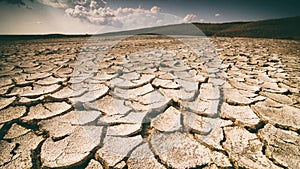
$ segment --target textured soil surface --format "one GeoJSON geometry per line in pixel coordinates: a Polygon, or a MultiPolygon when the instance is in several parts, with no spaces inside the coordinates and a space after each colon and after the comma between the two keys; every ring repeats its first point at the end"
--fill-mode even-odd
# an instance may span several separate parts
{"type": "Polygon", "coordinates": [[[233,38],[173,37],[157,35],[138,35],[130,37],[110,37],[68,38],[37,40],[0,41],[0,168],[163,168],[250,168],[285,168],[300,169],[300,164],[300,56],[300,45],[298,41],[263,39],[233,38]]]}

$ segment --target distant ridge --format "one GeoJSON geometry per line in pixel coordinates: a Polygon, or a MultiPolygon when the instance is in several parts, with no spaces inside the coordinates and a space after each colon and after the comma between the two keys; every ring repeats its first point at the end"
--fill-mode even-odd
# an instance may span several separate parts
{"type": "Polygon", "coordinates": [[[0,40],[24,40],[37,39],[41,39],[64,38],[82,37],[89,37],[93,36],[88,34],[82,35],[74,35],[58,34],[45,34],[41,35],[0,35],[0,40]]]}
{"type": "Polygon", "coordinates": [[[229,37],[239,37],[262,38],[288,39],[300,40],[300,16],[296,16],[298,17],[293,17],[277,19],[263,20],[259,21],[243,22],[217,23],[202,23],[180,24],[138,29],[134,30],[115,32],[93,35],[68,35],[60,34],[38,35],[0,35],[0,40],[15,40],[19,39],[23,40],[32,39],[63,38],[79,37],[102,36],[132,35],[143,34],[147,34],[149,35],[154,34],[175,35],[198,36],[206,36],[229,37]]]}
{"type": "Polygon", "coordinates": [[[296,17],[277,19],[263,20],[259,21],[243,22],[219,23],[202,23],[182,24],[163,26],[148,28],[139,29],[127,31],[116,32],[101,34],[105,36],[124,35],[149,34],[154,33],[158,34],[173,35],[207,36],[232,37],[240,37],[263,38],[288,39],[300,40],[300,16],[296,17]]]}

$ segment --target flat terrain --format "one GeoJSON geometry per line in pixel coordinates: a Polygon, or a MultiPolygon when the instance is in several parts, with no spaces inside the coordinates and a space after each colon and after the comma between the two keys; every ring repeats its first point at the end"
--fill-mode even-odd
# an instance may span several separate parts
{"type": "Polygon", "coordinates": [[[300,169],[300,60],[300,45],[298,41],[248,38],[237,38],[171,37],[159,35],[137,35],[132,37],[110,36],[83,37],[29,40],[0,41],[0,168],[167,168],[258,168],[283,168],[300,169]]]}

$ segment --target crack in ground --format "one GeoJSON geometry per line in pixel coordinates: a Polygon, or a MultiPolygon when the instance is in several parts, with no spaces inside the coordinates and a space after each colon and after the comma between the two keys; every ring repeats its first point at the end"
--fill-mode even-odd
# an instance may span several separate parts
{"type": "Polygon", "coordinates": [[[135,150],[140,146],[144,144],[142,141],[141,143],[140,143],[130,150],[123,159],[122,159],[113,166],[113,169],[115,167],[123,161],[126,163],[126,166],[123,168],[129,167],[127,166],[127,162],[134,150],[135,150]]]}
{"type": "Polygon", "coordinates": [[[260,134],[257,133],[257,135],[256,133],[257,137],[263,145],[262,147],[262,151],[263,155],[267,157],[267,160],[268,158],[271,162],[272,160],[272,163],[279,167],[287,169],[288,167],[285,166],[281,164],[269,154],[266,152],[267,146],[265,145],[269,145],[268,142],[261,137],[260,134]]]}
{"type": "Polygon", "coordinates": [[[251,103],[250,107],[257,116],[264,124],[270,124],[276,127],[277,128],[287,131],[292,131],[297,133],[300,134],[300,127],[299,129],[289,126],[276,123],[275,124],[268,122],[270,121],[261,116],[259,112],[258,114],[258,112],[255,108],[254,109],[252,104],[251,103]]]}
{"type": "Polygon", "coordinates": [[[224,127],[221,127],[222,131],[223,138],[220,142],[221,147],[224,149],[224,152],[226,156],[227,156],[230,163],[235,169],[240,169],[240,168],[234,160],[232,159],[231,158],[229,154],[225,148],[224,147],[223,143],[225,143],[227,139],[226,140],[226,136],[225,132],[224,127]]]}
{"type": "Polygon", "coordinates": [[[254,134],[258,133],[259,130],[263,128],[265,128],[263,127],[267,124],[263,121],[260,121],[257,125],[253,126],[256,128],[252,128],[248,126],[244,126],[245,129],[251,133],[255,133],[254,134]]]}
{"type": "MultiPolygon", "coordinates": [[[[142,137],[143,138],[149,138],[151,136],[152,132],[151,133],[152,129],[151,124],[152,119],[156,118],[156,117],[164,112],[169,108],[172,106],[176,108],[180,108],[181,107],[179,102],[175,102],[172,98],[171,100],[167,106],[161,111],[154,111],[147,113],[147,114],[142,121],[142,128],[140,132],[140,134],[142,137]]],[[[183,122],[183,119],[182,120],[183,122]]]]}
{"type": "Polygon", "coordinates": [[[151,141],[148,141],[148,145],[150,150],[154,156],[154,157],[157,161],[159,163],[164,166],[164,167],[168,169],[172,169],[172,167],[168,166],[167,162],[161,159],[154,149],[153,145],[152,145],[151,141]]]}
{"type": "Polygon", "coordinates": [[[218,86],[219,90],[220,96],[219,94],[220,98],[219,96],[219,101],[217,109],[217,117],[220,117],[221,112],[221,108],[224,102],[224,91],[222,87],[219,87],[218,86]]]}
{"type": "Polygon", "coordinates": [[[11,156],[12,155],[9,161],[5,162],[1,165],[0,166],[1,167],[2,167],[8,164],[14,160],[14,156],[18,153],[15,152],[18,148],[20,145],[19,143],[15,143],[15,145],[11,151],[10,152],[11,156]]]}
{"type": "Polygon", "coordinates": [[[7,133],[8,131],[11,127],[14,122],[15,121],[9,121],[11,122],[4,123],[4,124],[0,130],[0,140],[3,140],[3,138],[7,133]]]}
{"type": "MultiPolygon", "coordinates": [[[[62,167],[62,168],[67,169],[82,169],[87,167],[89,163],[92,159],[95,159],[96,154],[99,149],[103,147],[104,143],[104,140],[106,136],[107,132],[107,127],[103,127],[100,142],[96,147],[92,149],[87,157],[86,157],[81,161],[80,161],[76,164],[74,164],[70,166],[66,167],[62,167]]],[[[101,161],[97,161],[103,166],[105,166],[105,163],[104,165],[103,160],[99,160],[101,161]]]]}
{"type": "Polygon", "coordinates": [[[45,138],[44,140],[43,140],[38,144],[37,148],[31,151],[31,156],[30,154],[31,158],[32,165],[31,169],[40,169],[42,165],[41,156],[40,158],[41,154],[41,148],[43,144],[46,140],[45,138]]]}

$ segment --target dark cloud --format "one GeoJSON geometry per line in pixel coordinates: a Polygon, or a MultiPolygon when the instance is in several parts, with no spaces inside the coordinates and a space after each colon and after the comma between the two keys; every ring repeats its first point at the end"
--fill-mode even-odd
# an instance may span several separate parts
{"type": "Polygon", "coordinates": [[[25,3],[21,0],[0,0],[0,2],[5,2],[10,4],[21,5],[25,5],[25,3]]]}
{"type": "MultiPolygon", "coordinates": [[[[10,4],[16,5],[20,7],[25,7],[30,9],[33,8],[29,6],[22,0],[0,0],[0,2],[4,2],[10,4]]],[[[34,2],[34,0],[30,0],[28,1],[34,2]]]]}

